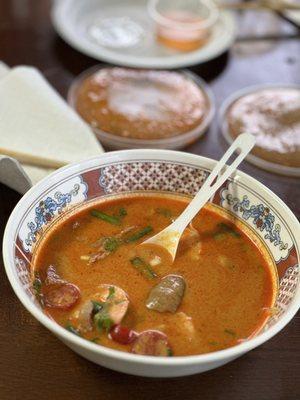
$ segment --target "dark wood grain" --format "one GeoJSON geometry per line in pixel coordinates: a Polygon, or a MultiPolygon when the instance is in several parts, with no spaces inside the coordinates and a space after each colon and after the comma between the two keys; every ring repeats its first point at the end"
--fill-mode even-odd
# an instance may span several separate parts
{"type": "MultiPolygon", "coordinates": [[[[300,385],[298,375],[300,364],[300,320],[299,315],[280,333],[267,343],[237,360],[219,369],[199,375],[178,379],[145,379],[123,375],[95,365],[76,355],[31,317],[16,298],[7,280],[1,260],[0,265],[0,400],[38,399],[118,399],[207,400],[227,399],[236,400],[298,400],[300,396],[300,385]]],[[[30,64],[39,68],[64,97],[74,76],[97,62],[78,53],[57,37],[50,23],[49,16],[50,1],[38,0],[0,0],[0,59],[11,65],[30,64]]],[[[300,40],[296,38],[272,42],[268,51],[242,56],[237,45],[231,52],[193,70],[210,82],[216,98],[217,107],[233,91],[252,84],[271,82],[300,83],[300,40]]],[[[245,163],[242,169],[265,184],[287,203],[296,215],[300,217],[300,187],[299,180],[277,176],[245,163]]],[[[221,138],[216,119],[209,132],[200,141],[189,147],[187,151],[215,158],[219,157],[226,146],[221,138]]],[[[1,238],[9,214],[21,196],[0,184],[0,226],[1,238]]]]}

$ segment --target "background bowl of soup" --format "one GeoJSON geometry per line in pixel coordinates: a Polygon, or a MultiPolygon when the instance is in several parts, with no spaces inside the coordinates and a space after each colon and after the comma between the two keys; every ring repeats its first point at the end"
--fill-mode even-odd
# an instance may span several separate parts
{"type": "MultiPolygon", "coordinates": [[[[211,201],[210,207],[217,209],[232,220],[237,228],[247,232],[272,265],[276,291],[273,304],[267,319],[260,327],[258,331],[246,338],[232,342],[231,347],[216,350],[212,347],[198,355],[189,355],[175,354],[171,357],[152,356],[136,354],[107,346],[106,343],[96,343],[76,335],[57,323],[44,312],[38,299],[34,281],[35,251],[53,228],[83,207],[110,198],[135,195],[174,196],[184,199],[195,194],[217,162],[211,159],[189,154],[164,150],[128,150],[109,153],[60,169],[29,190],[16,206],[9,220],[4,234],[3,247],[4,263],[9,280],[17,296],[30,313],[69,347],[82,356],[102,366],[125,373],[153,377],[171,377],[189,375],[209,370],[227,363],[263,343],[280,331],[292,318],[300,307],[299,270],[300,228],[297,219],[284,203],[273,193],[260,183],[242,172],[238,172],[224,184],[211,201]]],[[[229,294],[235,282],[229,280],[225,289],[229,294]]],[[[223,231],[217,234],[221,244],[223,231]]],[[[205,307],[205,299],[202,298],[200,306],[205,307]]],[[[227,328],[227,334],[232,336],[234,332],[227,328]]],[[[232,307],[229,295],[228,310],[232,307]]],[[[210,340],[210,347],[215,345],[210,340]]]]}
{"type": "Polygon", "coordinates": [[[145,70],[103,66],[98,65],[86,70],[75,79],[69,90],[68,97],[68,102],[91,127],[101,143],[111,149],[149,148],[172,149],[178,149],[192,143],[203,135],[210,124],[215,113],[214,96],[207,84],[196,75],[188,71],[145,70]]]}

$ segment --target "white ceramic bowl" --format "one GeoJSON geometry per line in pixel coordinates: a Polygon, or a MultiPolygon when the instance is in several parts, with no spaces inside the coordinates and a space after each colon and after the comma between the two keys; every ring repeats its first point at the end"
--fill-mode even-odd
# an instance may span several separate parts
{"type": "Polygon", "coordinates": [[[37,238],[59,218],[71,209],[96,197],[111,195],[115,193],[141,191],[164,191],[181,194],[194,194],[199,188],[216,162],[212,160],[191,154],[161,150],[128,150],[109,153],[60,169],[29,190],[16,206],[8,221],[3,240],[3,252],[6,271],[11,284],[17,296],[30,313],[68,346],[82,356],[102,366],[130,374],[153,377],[171,377],[188,375],[203,372],[220,366],[240,356],[268,340],[282,329],[294,316],[300,305],[299,261],[300,235],[300,224],[286,205],[274,194],[259,182],[241,172],[237,172],[233,178],[229,179],[214,197],[213,202],[227,209],[241,219],[255,231],[268,248],[277,265],[280,284],[276,305],[279,312],[270,319],[265,327],[256,337],[236,346],[224,350],[202,355],[166,358],[135,355],[106,348],[76,336],[60,326],[44,314],[34,296],[30,278],[30,261],[37,238]]]}

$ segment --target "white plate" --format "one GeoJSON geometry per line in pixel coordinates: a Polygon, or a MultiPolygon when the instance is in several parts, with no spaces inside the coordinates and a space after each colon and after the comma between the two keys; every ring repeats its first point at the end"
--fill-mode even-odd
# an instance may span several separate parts
{"type": "Polygon", "coordinates": [[[130,67],[153,68],[178,68],[203,63],[216,57],[228,49],[232,44],[235,38],[236,28],[234,17],[230,12],[222,12],[218,22],[213,30],[211,38],[205,46],[193,52],[183,53],[168,49],[156,43],[154,35],[154,25],[147,12],[147,0],[112,0],[108,1],[102,0],[55,0],[52,12],[52,22],[57,32],[66,42],[79,51],[96,59],[116,64],[130,67]],[[105,23],[111,18],[120,20],[126,18],[132,23],[133,37],[128,39],[134,44],[134,35],[140,35],[140,40],[132,46],[114,47],[105,46],[94,39],[89,32],[95,21],[105,23]]]}

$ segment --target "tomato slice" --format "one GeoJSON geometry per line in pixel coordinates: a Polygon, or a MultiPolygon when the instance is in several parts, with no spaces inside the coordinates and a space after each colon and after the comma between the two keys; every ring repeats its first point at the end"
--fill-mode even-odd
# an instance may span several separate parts
{"type": "Polygon", "coordinates": [[[80,292],[79,288],[75,285],[70,283],[63,283],[57,284],[45,285],[42,289],[43,300],[46,307],[55,308],[63,310],[68,310],[76,304],[80,297],[80,292]]]}
{"type": "Polygon", "coordinates": [[[155,330],[146,330],[141,333],[134,342],[131,351],[135,354],[154,356],[171,356],[172,352],[168,342],[167,336],[163,333],[159,331],[155,330]]]}
{"type": "Polygon", "coordinates": [[[126,327],[119,324],[114,326],[110,332],[110,337],[115,341],[121,344],[122,344],[126,345],[131,343],[135,340],[137,336],[136,332],[126,327]]]}

